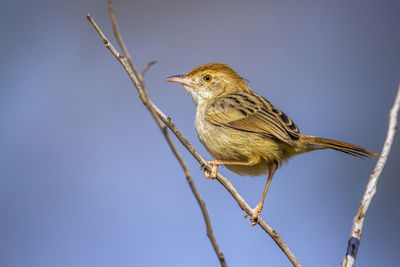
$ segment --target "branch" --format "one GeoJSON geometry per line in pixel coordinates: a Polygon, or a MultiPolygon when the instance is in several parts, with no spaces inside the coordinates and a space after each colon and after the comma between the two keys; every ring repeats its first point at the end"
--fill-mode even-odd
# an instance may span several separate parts
{"type": "Polygon", "coordinates": [[[399,83],[398,91],[392,108],[389,114],[389,124],[385,141],[380,157],[371,175],[363,196],[360,206],[356,215],[354,218],[350,237],[348,244],[346,255],[341,266],[344,267],[350,267],[354,266],[357,253],[360,244],[364,220],[369,207],[372,200],[376,194],[378,182],[387,160],[397,131],[397,120],[399,115],[400,105],[400,85],[399,83]]]}
{"type": "Polygon", "coordinates": [[[115,15],[111,0],[108,0],[108,6],[110,18],[112,23],[113,31],[118,43],[122,50],[123,54],[126,58],[130,67],[135,75],[140,78],[140,82],[143,83],[143,77],[139,74],[137,70],[133,64],[131,57],[125,45],[118,29],[118,26],[115,17],[115,15]]]}
{"type": "MultiPolygon", "coordinates": [[[[202,213],[206,226],[206,232],[209,239],[219,260],[222,267],[226,267],[227,266],[224,255],[221,250],[214,235],[211,223],[205,202],[199,193],[195,185],[188,168],[185,162],[180,154],[177,150],[168,133],[166,126],[160,122],[157,114],[152,105],[145,105],[148,109],[152,115],[163,134],[168,144],[174,155],[177,159],[183,170],[187,181],[197,201],[202,213]]],[[[115,36],[123,50],[123,52],[127,59],[131,69],[136,70],[134,65],[129,55],[125,45],[119,32],[112,5],[111,0],[108,1],[109,12],[115,36]]],[[[147,91],[144,85],[144,80],[143,78],[145,74],[157,61],[152,61],[144,68],[139,76],[137,71],[135,72],[136,76],[140,78],[140,80],[142,87],[142,94],[143,98],[142,101],[145,100],[143,103],[149,103],[147,91]]],[[[88,16],[89,21],[97,28],[98,28],[94,21],[88,16]]],[[[101,31],[96,29],[98,32],[101,31]]]]}
{"type": "MultiPolygon", "coordinates": [[[[161,123],[155,111],[151,105],[147,105],[145,104],[151,113],[156,122],[163,134],[174,155],[177,159],[183,170],[187,181],[200,207],[206,226],[206,232],[209,239],[219,260],[222,267],[226,267],[227,266],[224,255],[219,247],[219,246],[214,235],[211,223],[205,203],[203,199],[197,190],[193,180],[186,164],[179,152],[178,152],[169,135],[166,126],[161,123]]],[[[145,95],[147,99],[147,92],[145,95]]]]}
{"type": "MultiPolygon", "coordinates": [[[[166,126],[162,125],[161,129],[173,153],[177,159],[181,166],[185,174],[188,183],[200,207],[206,226],[206,232],[209,239],[219,260],[222,267],[226,267],[227,265],[224,255],[221,250],[214,235],[211,223],[205,202],[197,190],[197,189],[191,176],[187,166],[182,157],[177,150],[170,138],[168,134],[166,126]]],[[[158,120],[156,113],[152,109],[152,115],[158,120]]]]}
{"type": "Polygon", "coordinates": [[[158,62],[156,61],[152,61],[148,63],[145,68],[144,67],[141,73],[141,76],[144,77],[144,76],[149,69],[155,64],[158,62]]]}
{"type": "MultiPolygon", "coordinates": [[[[211,166],[207,164],[203,157],[198,153],[177,128],[170,118],[165,115],[162,111],[155,106],[147,96],[142,83],[140,80],[140,76],[131,69],[127,59],[119,54],[115,48],[110,43],[99,28],[91,16],[88,13],[87,18],[101,37],[105,45],[122,65],[128,74],[131,80],[139,92],[139,96],[145,106],[150,110],[155,112],[160,120],[164,122],[167,126],[200,164],[203,167],[211,172],[211,166]]],[[[299,261],[285,243],[278,233],[261,218],[258,219],[258,224],[277,244],[295,267],[300,267],[301,265],[299,261]]],[[[233,186],[230,180],[218,173],[216,178],[229,192],[238,204],[241,209],[251,216],[253,215],[253,210],[233,186]]]]}

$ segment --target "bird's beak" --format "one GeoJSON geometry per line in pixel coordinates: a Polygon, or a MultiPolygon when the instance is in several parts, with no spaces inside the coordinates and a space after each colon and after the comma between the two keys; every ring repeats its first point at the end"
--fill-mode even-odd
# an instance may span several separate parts
{"type": "Polygon", "coordinates": [[[165,82],[171,82],[180,83],[184,85],[190,86],[194,86],[194,81],[190,78],[185,75],[174,75],[176,76],[167,77],[169,78],[165,79],[165,82]]]}

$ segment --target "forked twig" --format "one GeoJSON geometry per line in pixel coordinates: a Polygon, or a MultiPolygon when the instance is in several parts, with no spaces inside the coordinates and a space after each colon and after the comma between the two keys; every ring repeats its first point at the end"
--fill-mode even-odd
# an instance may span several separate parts
{"type": "MultiPolygon", "coordinates": [[[[151,113],[155,112],[157,116],[176,136],[179,140],[188,150],[199,163],[207,170],[211,171],[211,168],[204,159],[193,147],[177,128],[170,118],[165,115],[159,108],[155,106],[147,96],[146,91],[139,75],[131,68],[128,60],[124,56],[120,55],[116,49],[111,44],[94,21],[92,17],[88,13],[87,18],[101,37],[105,45],[123,66],[132,81],[139,92],[139,96],[145,106],[149,109],[151,113]]],[[[263,230],[268,233],[292,263],[296,267],[302,266],[293,253],[284,242],[278,233],[262,219],[260,217],[258,223],[263,230]]],[[[239,205],[239,207],[252,217],[253,210],[237,191],[232,184],[231,181],[218,173],[217,175],[217,179],[228,191],[239,205]]]]}
{"type": "Polygon", "coordinates": [[[367,185],[357,213],[354,218],[345,258],[342,263],[342,267],[350,267],[354,266],[361,238],[364,220],[369,207],[372,200],[376,194],[378,183],[391,149],[397,130],[397,124],[400,108],[400,85],[399,83],[398,91],[392,108],[389,114],[389,124],[385,141],[380,157],[371,175],[367,185]]]}

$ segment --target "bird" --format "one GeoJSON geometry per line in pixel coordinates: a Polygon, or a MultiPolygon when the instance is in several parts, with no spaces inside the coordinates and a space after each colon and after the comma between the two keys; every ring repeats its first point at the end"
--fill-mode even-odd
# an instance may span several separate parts
{"type": "Polygon", "coordinates": [[[204,169],[205,178],[216,179],[219,165],[223,165],[231,171],[240,175],[258,176],[268,174],[267,181],[261,199],[253,209],[253,213],[250,219],[253,226],[259,222],[259,217],[263,207],[265,198],[276,170],[287,160],[296,155],[311,151],[330,148],[360,158],[369,158],[369,156],[379,156],[378,154],[362,147],[340,141],[317,137],[301,133],[297,125],[284,113],[278,109],[266,99],[252,90],[243,78],[228,65],[221,63],[208,63],[196,67],[185,75],[177,75],[169,77],[164,81],[182,84],[187,92],[191,97],[197,107],[195,118],[195,128],[199,139],[214,159],[206,162],[211,166],[211,171],[204,169]]]}

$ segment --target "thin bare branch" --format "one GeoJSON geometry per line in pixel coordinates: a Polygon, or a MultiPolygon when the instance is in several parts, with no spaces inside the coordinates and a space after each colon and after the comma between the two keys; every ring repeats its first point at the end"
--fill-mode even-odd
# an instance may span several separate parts
{"type": "Polygon", "coordinates": [[[146,73],[151,67],[157,63],[157,61],[152,61],[148,63],[142,71],[141,73],[142,79],[146,73]]]}
{"type": "MultiPolygon", "coordinates": [[[[144,104],[151,110],[155,111],[159,119],[164,122],[167,126],[200,164],[202,166],[211,172],[211,166],[208,165],[204,159],[193,147],[177,128],[170,118],[168,117],[148,99],[139,77],[138,75],[133,72],[125,57],[121,56],[111,44],[101,31],[89,13],[87,17],[102,39],[105,45],[123,66],[132,81],[139,92],[139,96],[144,104]]],[[[280,235],[262,219],[260,217],[258,224],[277,244],[292,263],[296,267],[302,266],[293,253],[284,242],[280,235]]],[[[217,179],[229,192],[238,204],[241,209],[251,216],[253,215],[253,210],[233,186],[230,180],[218,173],[217,175],[217,179]]]]}
{"type": "Polygon", "coordinates": [[[380,176],[384,168],[390,152],[397,130],[397,124],[400,108],[400,85],[399,83],[398,91],[392,108],[389,114],[389,124],[385,141],[380,157],[371,175],[363,196],[357,213],[354,218],[350,237],[348,244],[346,255],[342,263],[342,267],[350,267],[354,266],[361,238],[364,220],[372,199],[375,197],[380,176]]]}
{"type": "Polygon", "coordinates": [[[133,64],[129,52],[126,47],[121,35],[118,29],[118,25],[116,20],[114,11],[111,0],[108,0],[108,5],[109,13],[113,29],[113,31],[118,43],[122,50],[123,54],[126,58],[134,74],[140,77],[140,81],[143,82],[143,77],[139,74],[137,70],[133,64]]]}
{"type": "MultiPolygon", "coordinates": [[[[167,141],[173,153],[177,159],[181,166],[185,174],[188,183],[200,207],[206,226],[206,232],[209,239],[220,262],[221,266],[226,267],[227,265],[224,255],[221,250],[214,235],[211,223],[205,202],[198,191],[196,187],[186,164],[170,138],[168,134],[166,126],[162,124],[162,130],[167,141]]],[[[153,116],[158,120],[157,114],[153,110],[153,116]]]]}
{"type": "MultiPolygon", "coordinates": [[[[205,201],[203,199],[197,189],[192,178],[188,168],[185,162],[180,154],[177,150],[168,133],[166,126],[160,122],[158,115],[156,111],[152,105],[146,105],[156,122],[163,134],[174,155],[177,159],[183,170],[187,181],[197,201],[202,213],[206,226],[206,232],[209,239],[219,260],[222,267],[226,267],[227,265],[224,254],[222,252],[214,235],[210,218],[207,210],[205,201]]],[[[151,66],[157,63],[157,61],[153,61],[148,63],[141,73],[143,78],[145,73],[149,70],[151,66]]],[[[147,99],[146,103],[151,103],[148,98],[148,95],[146,87],[142,87],[145,93],[144,95],[147,99]]]]}
{"type": "MultiPolygon", "coordinates": [[[[177,150],[168,133],[167,129],[165,125],[161,123],[155,110],[152,105],[147,105],[150,103],[148,97],[147,91],[144,85],[144,80],[143,78],[145,74],[151,67],[153,65],[157,63],[157,61],[152,61],[142,70],[140,78],[141,86],[141,96],[143,102],[148,109],[152,115],[163,134],[174,155],[177,159],[183,170],[188,184],[192,191],[198,203],[202,213],[206,226],[206,232],[209,239],[212,245],[222,267],[226,267],[227,265],[225,257],[220,248],[214,235],[211,223],[205,202],[198,191],[195,185],[188,168],[185,162],[180,154],[177,150]]],[[[118,29],[111,2],[110,0],[108,4],[110,16],[112,17],[114,33],[116,37],[119,41],[120,46],[124,48],[123,52],[126,56],[129,54],[125,54],[126,46],[125,46],[118,29]]],[[[97,26],[94,21],[94,20],[88,17],[89,20],[96,29],[97,32],[101,31],[97,26]]],[[[133,62],[127,58],[128,63],[131,68],[135,68],[133,62]]],[[[120,59],[120,56],[116,57],[120,59]]],[[[136,73],[137,77],[138,77],[137,71],[136,73]]],[[[120,61],[123,66],[124,64],[120,61]]]]}

